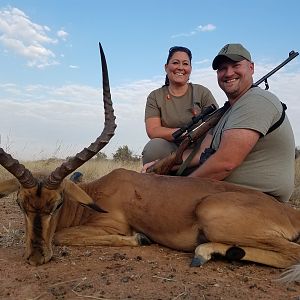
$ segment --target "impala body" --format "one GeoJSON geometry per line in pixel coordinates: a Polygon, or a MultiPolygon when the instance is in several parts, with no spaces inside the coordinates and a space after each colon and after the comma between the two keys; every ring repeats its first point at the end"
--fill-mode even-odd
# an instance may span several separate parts
{"type": "Polygon", "coordinates": [[[17,201],[25,216],[25,258],[31,265],[38,265],[48,262],[52,256],[52,242],[62,245],[133,246],[148,244],[152,241],[173,249],[190,252],[195,251],[191,266],[199,266],[210,260],[213,254],[218,253],[232,260],[247,260],[281,268],[291,268],[286,272],[285,280],[300,280],[300,212],[286,204],[280,203],[272,197],[261,192],[245,188],[229,183],[206,179],[143,174],[123,169],[117,169],[93,182],[76,184],[65,178],[103,148],[113,135],[116,126],[110,97],[108,77],[104,54],[100,46],[103,80],[103,98],[105,110],[105,125],[102,133],[90,146],[65,162],[49,175],[34,175],[20,163],[0,148],[0,164],[15,177],[0,183],[0,197],[17,191],[17,201]]]}

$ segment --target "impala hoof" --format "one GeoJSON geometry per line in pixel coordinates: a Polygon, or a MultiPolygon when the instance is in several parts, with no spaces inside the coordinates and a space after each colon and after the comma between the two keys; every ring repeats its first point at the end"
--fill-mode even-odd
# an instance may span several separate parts
{"type": "Polygon", "coordinates": [[[137,238],[139,245],[148,245],[152,244],[152,242],[147,236],[142,233],[137,233],[137,238]]]}
{"type": "Polygon", "coordinates": [[[191,262],[190,267],[199,267],[203,265],[207,260],[206,261],[203,257],[199,256],[195,256],[195,258],[194,256],[191,262]]]}

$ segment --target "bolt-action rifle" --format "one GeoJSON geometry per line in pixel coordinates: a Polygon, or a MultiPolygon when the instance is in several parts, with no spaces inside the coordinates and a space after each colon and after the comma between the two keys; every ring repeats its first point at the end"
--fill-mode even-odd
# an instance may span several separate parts
{"type": "MultiPolygon", "coordinates": [[[[182,140],[177,150],[164,158],[158,161],[146,170],[147,173],[154,173],[164,175],[168,175],[174,166],[182,164],[182,155],[185,150],[192,144],[207,133],[210,129],[216,125],[227,110],[231,106],[227,100],[222,107],[218,109],[213,105],[210,106],[197,116],[193,117],[191,122],[190,122],[185,126],[174,132],[173,136],[175,140],[180,138],[182,140]],[[202,123],[198,126],[195,125],[202,121],[202,123]]],[[[268,90],[269,86],[267,79],[284,66],[299,55],[299,52],[291,51],[288,58],[279,65],[256,82],[252,85],[256,86],[260,85],[263,81],[265,84],[265,89],[268,90]]]]}

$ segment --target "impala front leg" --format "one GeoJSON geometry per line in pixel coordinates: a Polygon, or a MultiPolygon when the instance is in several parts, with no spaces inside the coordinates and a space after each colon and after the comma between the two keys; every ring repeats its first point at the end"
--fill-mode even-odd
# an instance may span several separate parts
{"type": "Polygon", "coordinates": [[[78,246],[136,246],[147,245],[151,244],[151,240],[148,237],[141,233],[134,233],[133,235],[129,236],[117,234],[111,234],[102,229],[96,227],[88,226],[76,226],[74,227],[66,228],[59,231],[55,233],[54,240],[55,245],[78,246]]]}

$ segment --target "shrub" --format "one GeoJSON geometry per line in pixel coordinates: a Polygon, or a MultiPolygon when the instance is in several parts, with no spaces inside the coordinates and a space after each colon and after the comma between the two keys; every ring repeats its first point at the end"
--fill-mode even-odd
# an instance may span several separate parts
{"type": "Polygon", "coordinates": [[[297,159],[300,155],[300,148],[298,147],[296,147],[295,150],[295,159],[297,159]]]}
{"type": "Polygon", "coordinates": [[[133,152],[129,149],[127,145],[126,145],[119,147],[115,153],[113,155],[113,160],[118,161],[139,161],[140,159],[140,157],[136,155],[133,155],[133,152]]]}
{"type": "Polygon", "coordinates": [[[106,160],[107,159],[107,155],[105,153],[101,152],[100,152],[96,154],[95,159],[98,160],[106,160]]]}

